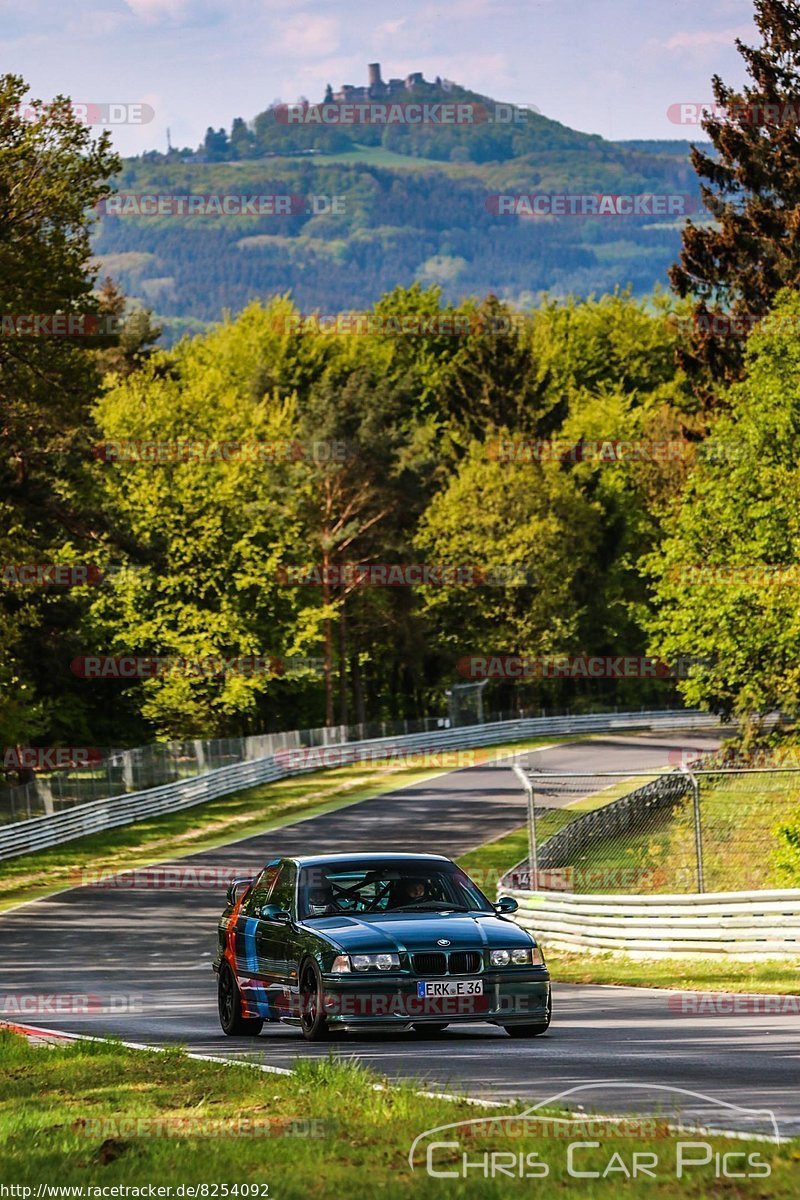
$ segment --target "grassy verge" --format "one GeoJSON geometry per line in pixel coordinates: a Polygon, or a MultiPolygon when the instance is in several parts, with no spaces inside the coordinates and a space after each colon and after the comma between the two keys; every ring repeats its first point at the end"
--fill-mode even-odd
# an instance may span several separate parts
{"type": "MultiPolygon", "coordinates": [[[[192,808],[65,843],[57,847],[0,863],[0,911],[78,884],[83,869],[104,873],[142,866],[214,848],[245,837],[262,833],[286,823],[372,798],[399,787],[409,786],[439,773],[433,766],[405,766],[391,760],[384,764],[360,764],[302,775],[244,790],[192,808]]],[[[515,744],[442,754],[442,770],[490,761],[497,756],[553,744],[551,739],[537,739],[515,744]]]]}
{"type": "Polygon", "coordinates": [[[566,983],[606,984],[674,989],[793,995],[800,994],[800,975],[797,964],[787,960],[773,960],[761,962],[746,962],[711,959],[668,959],[638,960],[618,953],[590,954],[552,950],[547,951],[548,965],[555,981],[566,983]]]}
{"type": "MultiPolygon", "coordinates": [[[[0,1034],[0,1147],[5,1185],[145,1186],[209,1185],[206,1196],[225,1196],[224,1187],[259,1184],[257,1191],[227,1193],[285,1200],[365,1195],[497,1199],[531,1194],[531,1180],[498,1173],[494,1179],[473,1168],[462,1179],[464,1152],[471,1164],[492,1152],[514,1157],[531,1154],[548,1167],[548,1190],[586,1200],[616,1200],[620,1186],[619,1165],[604,1179],[569,1178],[566,1153],[572,1137],[553,1137],[553,1123],[528,1122],[521,1128],[524,1138],[497,1122],[498,1111],[423,1097],[410,1084],[388,1087],[358,1064],[330,1059],[300,1060],[294,1076],[269,1075],[247,1068],[189,1060],[177,1049],[163,1054],[129,1051],[110,1043],[83,1043],[51,1049],[34,1048],[14,1035],[0,1034]],[[431,1160],[435,1171],[455,1173],[455,1179],[428,1176],[423,1149],[413,1173],[407,1160],[412,1143],[424,1131],[464,1120],[481,1123],[438,1135],[432,1140],[456,1143],[436,1150],[431,1160]]],[[[664,1120],[644,1120],[630,1138],[591,1132],[595,1148],[581,1148],[574,1168],[602,1173],[614,1155],[630,1164],[634,1152],[655,1154],[656,1179],[625,1180],[627,1194],[696,1200],[716,1194],[715,1159],[677,1179],[675,1167],[678,1140],[697,1140],[697,1135],[671,1134],[664,1120]]],[[[768,1167],[770,1178],[738,1179],[728,1196],[796,1197],[797,1151],[792,1143],[780,1145],[702,1137],[714,1151],[747,1151],[768,1167]]],[[[585,1125],[573,1140],[587,1140],[585,1125]]]]}

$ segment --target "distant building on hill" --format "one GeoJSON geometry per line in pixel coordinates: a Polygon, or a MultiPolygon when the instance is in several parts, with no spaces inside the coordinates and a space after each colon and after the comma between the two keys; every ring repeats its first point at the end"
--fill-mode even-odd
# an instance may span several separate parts
{"type": "Polygon", "coordinates": [[[370,63],[368,67],[368,84],[364,86],[356,86],[344,83],[338,91],[333,92],[333,100],[338,103],[349,103],[360,101],[390,99],[397,98],[409,92],[423,90],[433,92],[450,90],[454,85],[451,81],[443,81],[437,77],[435,82],[426,81],[421,72],[410,73],[405,79],[393,78],[387,82],[382,79],[380,63],[370,63]]]}

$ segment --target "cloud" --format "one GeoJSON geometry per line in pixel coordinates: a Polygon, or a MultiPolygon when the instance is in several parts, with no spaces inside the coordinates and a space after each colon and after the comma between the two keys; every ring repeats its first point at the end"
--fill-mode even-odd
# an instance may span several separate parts
{"type": "Polygon", "coordinates": [[[700,50],[710,47],[722,46],[733,47],[736,38],[746,39],[752,36],[752,26],[740,26],[732,29],[714,30],[680,31],[663,43],[667,50],[700,50]]]}
{"type": "Polygon", "coordinates": [[[340,23],[338,18],[327,16],[313,16],[307,13],[299,13],[289,18],[282,25],[282,32],[277,44],[279,51],[288,56],[301,59],[326,55],[340,46],[340,23]]]}
{"type": "Polygon", "coordinates": [[[126,0],[127,5],[135,15],[148,22],[152,22],[165,18],[176,19],[182,17],[187,13],[188,5],[187,0],[126,0]]]}

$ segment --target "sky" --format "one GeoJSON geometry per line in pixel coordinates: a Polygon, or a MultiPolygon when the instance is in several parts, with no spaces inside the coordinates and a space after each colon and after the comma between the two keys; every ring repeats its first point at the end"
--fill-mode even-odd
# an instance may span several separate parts
{"type": "Polygon", "coordinates": [[[0,0],[0,71],[23,75],[34,97],[47,100],[60,92],[83,104],[148,105],[146,124],[125,123],[114,126],[114,145],[124,156],[165,147],[168,127],[173,145],[197,147],[209,125],[229,129],[234,116],[250,119],[274,100],[321,99],[326,84],[366,84],[367,62],[380,61],[384,79],[420,70],[429,80],[438,75],[500,100],[536,106],[543,114],[576,129],[612,139],[703,137],[698,125],[673,123],[666,114],[671,105],[711,101],[710,79],[715,73],[734,86],[746,78],[734,39],[756,42],[752,0],[611,0],[410,0],[343,0],[109,0],[101,6],[96,0],[0,0]]]}

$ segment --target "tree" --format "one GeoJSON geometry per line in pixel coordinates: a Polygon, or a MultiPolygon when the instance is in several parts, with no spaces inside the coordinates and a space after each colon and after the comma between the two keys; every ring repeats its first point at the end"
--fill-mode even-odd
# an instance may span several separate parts
{"type": "Polygon", "coordinates": [[[449,363],[442,380],[440,395],[445,411],[472,436],[477,436],[489,426],[509,426],[516,429],[533,429],[541,412],[540,398],[536,385],[534,360],[518,316],[490,294],[471,314],[477,335],[464,338],[449,363]]]}
{"type": "Polygon", "coordinates": [[[238,117],[233,120],[230,138],[230,148],[233,159],[243,159],[251,156],[254,143],[254,136],[244,119],[238,117]]]}
{"type": "Polygon", "coordinates": [[[321,572],[321,606],[308,606],[306,618],[321,621],[323,640],[326,724],[334,724],[334,621],[339,623],[340,723],[347,723],[346,676],[348,657],[346,603],[355,586],[345,580],[331,584],[335,569],[398,549],[397,528],[412,506],[403,504],[406,473],[400,461],[401,444],[405,441],[403,416],[410,409],[410,398],[398,385],[391,386],[368,358],[371,348],[359,342],[355,356],[344,352],[299,406],[300,419],[298,430],[302,446],[331,448],[332,452],[305,458],[296,464],[294,492],[298,498],[303,530],[301,545],[311,551],[321,572]]]}
{"type": "Polygon", "coordinates": [[[657,609],[650,623],[652,651],[670,662],[686,655],[694,661],[689,677],[679,686],[688,704],[745,718],[777,709],[800,712],[800,610],[796,601],[800,571],[800,471],[796,454],[800,435],[800,346],[795,332],[800,318],[800,297],[783,293],[771,319],[751,335],[745,352],[745,378],[722,396],[731,412],[719,417],[692,473],[678,511],[667,524],[667,539],[650,561],[657,609]]]}
{"type": "Polygon", "coordinates": [[[424,590],[423,608],[432,627],[432,638],[452,666],[462,656],[514,654],[533,656],[575,652],[581,635],[584,612],[578,584],[589,564],[592,543],[597,534],[599,508],[583,497],[557,463],[503,462],[491,454],[487,445],[475,441],[446,488],[435,496],[422,518],[415,543],[429,562],[455,567],[474,567],[494,578],[488,585],[458,584],[441,588],[432,586],[424,590]]]}
{"type": "MultiPolygon", "coordinates": [[[[291,339],[281,333],[293,310],[284,300],[266,310],[256,304],[206,337],[180,343],[172,353],[157,351],[138,370],[117,379],[97,405],[97,421],[114,458],[114,442],[164,444],[166,461],[108,463],[104,506],[130,534],[130,564],[95,601],[84,633],[92,653],[156,656],[194,661],[218,657],[288,658],[317,648],[300,612],[303,595],[281,585],[279,573],[302,534],[289,451],[298,437],[297,396],[305,393],[331,350],[306,337],[291,339]]],[[[259,668],[258,673],[186,674],[179,670],[123,688],[109,681],[95,685],[135,713],[161,737],[210,736],[263,728],[278,719],[292,727],[317,723],[314,692],[319,686],[310,668],[290,669],[286,676],[259,668]]]]}
{"type": "MultiPolygon", "coordinates": [[[[94,141],[87,127],[77,121],[67,98],[58,96],[48,107],[35,100],[28,120],[20,112],[28,86],[16,75],[0,75],[0,320],[3,326],[0,340],[0,561],[7,564],[87,561],[104,553],[105,522],[96,505],[90,407],[99,385],[89,333],[94,333],[99,310],[91,261],[89,212],[111,191],[110,179],[121,166],[106,132],[94,141]],[[72,337],[54,324],[72,318],[72,337]]],[[[14,744],[49,727],[51,734],[76,738],[86,706],[68,669],[76,614],[83,600],[44,588],[4,587],[0,593],[3,698],[0,702],[0,745],[14,744]]]]}
{"type": "Polygon", "coordinates": [[[795,0],[755,0],[755,19],[763,40],[758,48],[736,42],[753,83],[738,93],[715,75],[712,82],[715,103],[725,111],[704,119],[703,126],[713,145],[713,154],[693,146],[692,163],[700,179],[702,199],[715,218],[713,226],[686,222],[680,261],[670,269],[671,284],[680,296],[694,298],[694,328],[690,347],[681,353],[681,364],[694,376],[699,391],[710,404],[709,381],[730,381],[742,376],[744,338],[751,322],[767,313],[780,289],[800,284],[800,241],[796,234],[800,203],[800,4],[795,0]],[[743,318],[740,329],[723,318],[726,313],[743,318]]]}
{"type": "Polygon", "coordinates": [[[210,161],[221,161],[227,159],[230,154],[230,148],[226,131],[222,128],[215,131],[212,127],[208,127],[204,140],[203,149],[206,158],[210,161]]]}
{"type": "Polygon", "coordinates": [[[161,335],[162,330],[153,324],[151,311],[137,306],[129,306],[126,296],[108,275],[103,281],[97,294],[99,311],[102,316],[108,318],[111,328],[108,335],[103,337],[104,348],[98,350],[96,362],[103,375],[115,374],[126,375],[143,364],[152,352],[153,345],[161,335]]]}

